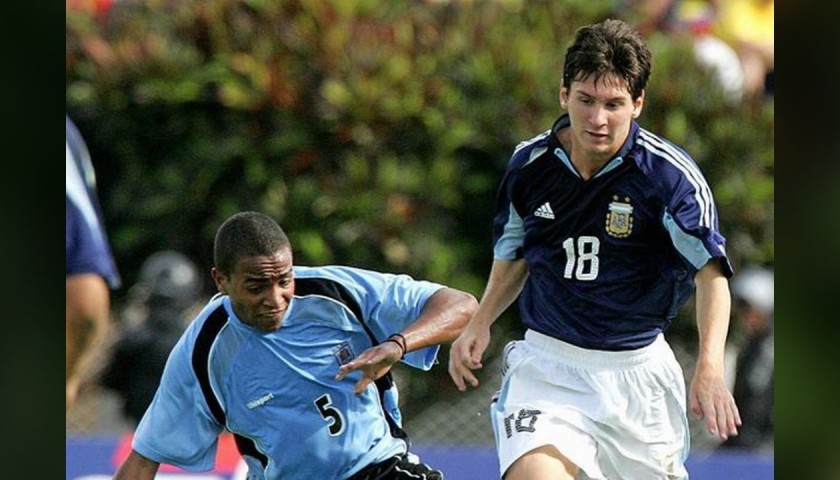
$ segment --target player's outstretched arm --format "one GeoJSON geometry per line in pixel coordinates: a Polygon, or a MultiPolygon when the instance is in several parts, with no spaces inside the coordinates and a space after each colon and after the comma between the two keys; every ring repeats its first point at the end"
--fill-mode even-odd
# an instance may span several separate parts
{"type": "Polygon", "coordinates": [[[349,373],[355,370],[363,370],[363,375],[355,387],[355,393],[360,394],[369,384],[387,373],[394,363],[398,362],[408,352],[429,346],[449,342],[461,332],[469,319],[476,310],[478,303],[472,295],[456,289],[446,287],[435,292],[426,302],[419,316],[401,332],[396,333],[383,342],[362,352],[358,357],[340,367],[336,380],[341,380],[349,373]]]}

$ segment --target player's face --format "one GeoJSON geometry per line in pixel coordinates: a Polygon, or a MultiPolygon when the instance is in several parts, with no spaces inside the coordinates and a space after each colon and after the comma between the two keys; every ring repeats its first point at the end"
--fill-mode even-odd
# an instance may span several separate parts
{"type": "Polygon", "coordinates": [[[292,255],[290,249],[284,249],[270,256],[262,256],[242,257],[236,264],[231,274],[227,275],[213,268],[213,275],[220,292],[229,295],[234,310],[239,319],[259,330],[267,332],[277,330],[281,325],[294,293],[294,281],[292,267],[292,255]]]}
{"type": "Polygon", "coordinates": [[[628,136],[632,120],[640,114],[644,101],[644,93],[634,101],[626,84],[623,80],[613,75],[608,75],[596,82],[593,75],[580,81],[573,81],[570,87],[562,86],[560,92],[561,106],[569,111],[571,126],[572,155],[600,164],[611,158],[621,147],[628,136]]]}

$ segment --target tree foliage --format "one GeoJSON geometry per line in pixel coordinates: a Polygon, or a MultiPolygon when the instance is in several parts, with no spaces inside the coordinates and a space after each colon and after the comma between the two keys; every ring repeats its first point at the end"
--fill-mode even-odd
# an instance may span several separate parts
{"type": "MultiPolygon", "coordinates": [[[[557,96],[564,49],[578,26],[616,14],[614,2],[587,0],[493,1],[259,0],[122,0],[103,15],[67,10],[66,106],[88,142],[97,171],[106,224],[128,286],[145,256],[165,247],[182,250],[210,270],[214,229],[230,214],[245,209],[259,210],[276,217],[290,234],[298,264],[339,263],[410,274],[459,287],[480,296],[491,262],[490,223],[497,183],[515,144],[547,129],[560,112],[557,96]]],[[[689,41],[656,33],[650,38],[655,63],[642,124],[686,147],[712,183],[734,263],[773,262],[773,104],[727,105],[710,75],[694,63],[689,41]]]]}

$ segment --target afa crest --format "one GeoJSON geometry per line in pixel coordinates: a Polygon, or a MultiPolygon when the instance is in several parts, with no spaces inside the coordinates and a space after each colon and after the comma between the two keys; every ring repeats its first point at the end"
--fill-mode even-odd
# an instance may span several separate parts
{"type": "Polygon", "coordinates": [[[633,225],[633,207],[630,203],[630,197],[625,197],[621,200],[618,195],[614,195],[613,200],[609,205],[609,210],[606,216],[606,232],[611,236],[617,238],[626,238],[632,233],[633,225]]]}
{"type": "Polygon", "coordinates": [[[333,354],[337,361],[339,365],[343,365],[347,363],[352,360],[355,356],[348,342],[343,342],[337,346],[333,348],[333,354]]]}

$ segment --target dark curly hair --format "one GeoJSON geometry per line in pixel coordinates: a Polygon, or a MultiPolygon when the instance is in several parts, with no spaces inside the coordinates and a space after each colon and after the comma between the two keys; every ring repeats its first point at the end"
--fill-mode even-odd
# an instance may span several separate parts
{"type": "Polygon", "coordinates": [[[648,46],[639,33],[623,21],[612,19],[608,19],[600,23],[585,26],[578,29],[573,42],[566,51],[563,74],[563,85],[569,89],[573,81],[583,81],[594,75],[594,80],[598,81],[609,75],[615,75],[625,81],[634,101],[639,97],[645,88],[651,72],[652,56],[648,46]]]}

